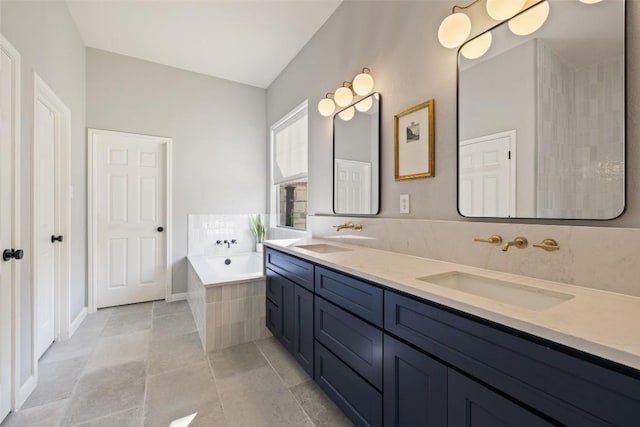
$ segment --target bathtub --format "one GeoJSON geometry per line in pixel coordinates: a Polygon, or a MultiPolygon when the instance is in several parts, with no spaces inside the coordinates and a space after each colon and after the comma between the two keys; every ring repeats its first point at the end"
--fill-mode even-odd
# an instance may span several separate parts
{"type": "Polygon", "coordinates": [[[262,255],[254,252],[243,253],[226,256],[188,256],[190,262],[203,285],[207,287],[212,286],[218,286],[235,282],[240,281],[250,280],[263,277],[263,260],[262,255]]]}
{"type": "Polygon", "coordinates": [[[188,292],[187,297],[204,350],[208,352],[259,339],[269,336],[265,321],[266,309],[266,288],[262,254],[254,253],[241,253],[228,256],[188,256],[188,276],[187,280],[188,292]]]}

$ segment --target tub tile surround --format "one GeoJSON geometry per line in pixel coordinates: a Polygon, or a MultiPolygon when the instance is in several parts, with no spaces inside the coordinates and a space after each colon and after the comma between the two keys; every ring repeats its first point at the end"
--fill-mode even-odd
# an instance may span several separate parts
{"type": "Polygon", "coordinates": [[[216,286],[205,286],[200,279],[192,265],[188,262],[188,301],[203,348],[207,352],[221,349],[265,338],[271,335],[266,328],[266,309],[265,305],[266,289],[264,277],[216,286]]]}
{"type": "Polygon", "coordinates": [[[366,236],[374,239],[337,239],[332,241],[345,243],[509,273],[640,297],[640,286],[636,283],[640,274],[640,265],[637,261],[637,255],[640,251],[640,228],[591,227],[433,220],[318,216],[312,216],[309,221],[313,237],[318,238],[351,235],[366,236]],[[488,237],[494,234],[500,234],[506,242],[520,235],[528,239],[530,245],[526,249],[510,248],[508,252],[502,252],[499,246],[474,242],[474,237],[488,237]],[[546,238],[554,238],[560,246],[560,251],[548,252],[531,246],[546,238]],[[345,221],[364,225],[362,233],[348,230],[338,232],[332,227],[345,221]]]}
{"type": "MultiPolygon", "coordinates": [[[[188,255],[193,256],[201,255],[210,256],[221,256],[255,251],[255,237],[250,227],[250,217],[256,215],[242,214],[230,214],[226,215],[214,214],[190,214],[188,218],[188,255]],[[215,244],[217,240],[230,240],[235,238],[238,242],[229,247],[225,244],[219,245],[215,244]]],[[[261,214],[264,222],[266,216],[261,214]]]]}

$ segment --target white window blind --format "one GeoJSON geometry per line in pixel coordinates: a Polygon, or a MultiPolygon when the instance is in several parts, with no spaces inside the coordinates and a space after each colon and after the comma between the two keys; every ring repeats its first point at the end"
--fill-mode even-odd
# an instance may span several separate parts
{"type": "Polygon", "coordinates": [[[308,168],[308,127],[307,110],[306,108],[272,129],[274,133],[273,162],[273,183],[278,184],[297,179],[306,177],[308,168]]]}

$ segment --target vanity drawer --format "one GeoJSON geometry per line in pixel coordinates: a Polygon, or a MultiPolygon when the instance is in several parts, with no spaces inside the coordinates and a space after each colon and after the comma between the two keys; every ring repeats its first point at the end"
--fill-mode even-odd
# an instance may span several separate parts
{"type": "Polygon", "coordinates": [[[636,425],[640,411],[640,381],[637,374],[630,376],[578,356],[577,352],[561,351],[558,346],[522,333],[492,326],[488,321],[478,320],[385,290],[385,330],[407,341],[438,358],[491,386],[566,425],[593,426],[612,425],[627,426],[636,425]]]}
{"type": "Polygon", "coordinates": [[[315,379],[318,384],[342,410],[356,426],[382,426],[382,394],[369,384],[316,340],[315,345],[315,379]]]}
{"type": "Polygon", "coordinates": [[[382,387],[383,367],[382,363],[383,351],[383,332],[366,322],[361,320],[320,297],[315,296],[315,338],[339,357],[348,365],[381,391],[382,387]]]}
{"type": "Polygon", "coordinates": [[[364,319],[382,328],[383,320],[383,293],[382,289],[354,278],[320,267],[316,267],[315,278],[315,292],[326,299],[364,319]]]}
{"type": "Polygon", "coordinates": [[[290,280],[300,285],[313,292],[314,288],[314,264],[302,260],[295,257],[278,252],[271,249],[267,249],[265,259],[266,267],[276,272],[290,280]]]}

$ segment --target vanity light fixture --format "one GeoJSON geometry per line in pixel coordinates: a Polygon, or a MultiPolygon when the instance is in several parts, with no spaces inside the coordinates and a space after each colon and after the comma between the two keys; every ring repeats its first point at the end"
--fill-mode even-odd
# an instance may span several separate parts
{"type": "Polygon", "coordinates": [[[330,116],[334,113],[336,105],[333,100],[328,97],[335,94],[332,93],[327,93],[324,99],[319,101],[318,106],[318,110],[322,116],[326,117],[330,116]]]}
{"type": "Polygon", "coordinates": [[[361,96],[365,96],[369,94],[373,91],[374,85],[374,81],[370,73],[370,68],[363,68],[361,73],[354,77],[352,86],[353,90],[356,94],[361,96]]]}
{"type": "MultiPolygon", "coordinates": [[[[374,80],[370,73],[370,68],[364,67],[361,72],[354,77],[352,81],[347,81],[343,82],[342,86],[337,89],[332,93],[327,93],[325,97],[318,102],[318,110],[320,114],[326,117],[330,116],[334,113],[336,106],[341,107],[347,107],[351,105],[355,95],[364,97],[372,92],[374,88],[374,80]]],[[[350,120],[355,112],[354,108],[350,107],[342,111],[340,117],[346,120],[350,120]],[[350,109],[350,112],[345,112],[350,109]]],[[[366,103],[357,107],[359,111],[367,111],[371,106],[366,107],[366,103]]]]}
{"type": "Polygon", "coordinates": [[[343,107],[350,105],[353,99],[352,82],[344,82],[343,85],[334,92],[334,101],[338,106],[343,107]]]}
{"type": "Polygon", "coordinates": [[[354,117],[355,113],[355,107],[351,106],[338,113],[338,115],[342,120],[347,121],[351,120],[354,117]]]}
{"type": "Polygon", "coordinates": [[[512,33],[516,35],[523,36],[531,34],[541,28],[548,18],[550,6],[548,1],[544,1],[537,4],[521,14],[509,20],[508,25],[512,33]]]}
{"type": "Polygon", "coordinates": [[[355,104],[354,105],[356,109],[360,112],[366,112],[370,110],[373,104],[373,101],[372,97],[366,97],[360,101],[355,104]]]}
{"type": "Polygon", "coordinates": [[[493,19],[497,21],[503,21],[511,18],[521,11],[527,0],[487,0],[486,5],[486,10],[488,15],[493,19]]]}
{"type": "Polygon", "coordinates": [[[486,33],[481,35],[470,41],[463,46],[461,50],[462,55],[469,59],[476,59],[482,56],[487,52],[491,45],[492,41],[492,35],[490,31],[486,33]]]}
{"type": "MultiPolygon", "coordinates": [[[[548,0],[540,0],[522,12],[522,9],[530,2],[526,0],[481,0],[485,1],[487,15],[495,21],[508,21],[509,28],[516,35],[522,36],[531,34],[539,29],[546,21],[549,15],[550,6],[548,0]]],[[[454,5],[452,9],[452,13],[441,22],[438,31],[439,42],[446,48],[457,48],[464,44],[470,35],[472,27],[471,19],[462,11],[476,5],[480,0],[475,0],[465,6],[454,5]]],[[[490,33],[485,33],[466,45],[460,52],[469,59],[477,59],[486,53],[491,45],[492,39],[490,33]]],[[[583,3],[590,4],[598,3],[603,0],[578,0],[583,3]]]]}

